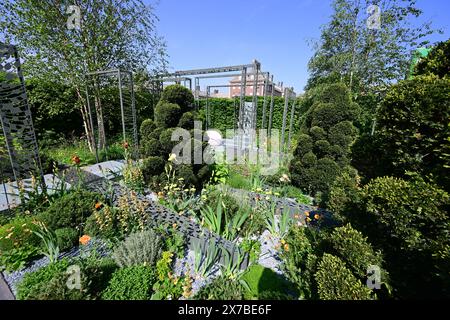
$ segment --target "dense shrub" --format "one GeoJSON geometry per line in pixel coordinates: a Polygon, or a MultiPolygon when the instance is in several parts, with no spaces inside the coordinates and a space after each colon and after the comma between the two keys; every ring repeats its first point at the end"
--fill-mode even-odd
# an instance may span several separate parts
{"type": "Polygon", "coordinates": [[[79,228],[91,214],[93,211],[96,203],[103,200],[103,196],[99,194],[82,190],[77,190],[55,200],[46,211],[38,215],[39,219],[43,221],[49,228],[54,230],[67,227],[79,228]]]}
{"type": "Polygon", "coordinates": [[[179,143],[179,141],[172,141],[172,134],[175,129],[173,128],[168,128],[161,132],[159,139],[161,146],[161,153],[167,157],[168,158],[170,153],[172,153],[173,147],[179,143]]]}
{"type": "Polygon", "coordinates": [[[113,273],[112,277],[107,287],[103,292],[101,296],[103,300],[150,300],[152,293],[152,287],[156,280],[155,274],[150,266],[132,266],[119,269],[113,273]]]}
{"type": "Polygon", "coordinates": [[[157,128],[156,125],[152,119],[146,119],[141,123],[140,130],[140,134],[141,140],[146,141],[144,140],[150,139],[150,136],[155,129],[157,128]]]}
{"type": "Polygon", "coordinates": [[[421,296],[434,297],[450,296],[449,287],[442,282],[446,277],[442,272],[442,266],[448,263],[448,256],[442,254],[449,243],[448,230],[450,230],[450,220],[448,214],[450,206],[450,198],[449,194],[435,186],[418,178],[408,181],[392,177],[376,178],[363,188],[361,200],[357,204],[352,206],[345,213],[347,217],[359,230],[363,230],[373,244],[383,249],[385,255],[386,265],[396,295],[404,298],[421,296]]]}
{"type": "Polygon", "coordinates": [[[176,127],[182,114],[180,106],[176,104],[163,102],[159,102],[155,108],[155,124],[159,127],[165,128],[169,128],[176,127]]]}
{"type": "Polygon", "coordinates": [[[436,45],[431,51],[427,57],[421,60],[418,64],[415,69],[415,75],[435,75],[440,78],[449,77],[450,75],[450,39],[445,42],[441,42],[436,45]]]}
{"type": "Polygon", "coordinates": [[[317,260],[317,248],[312,247],[318,245],[318,243],[311,244],[308,232],[314,232],[302,227],[294,227],[290,229],[285,241],[288,246],[288,250],[283,250],[281,256],[283,261],[281,267],[288,280],[295,284],[299,293],[301,298],[308,299],[315,297],[315,286],[313,277],[317,260]]]}
{"type": "Polygon", "coordinates": [[[185,112],[181,117],[178,123],[177,127],[180,127],[189,130],[194,128],[194,124],[195,116],[193,112],[185,112]]]}
{"type": "Polygon", "coordinates": [[[433,76],[418,76],[411,80],[403,81],[391,87],[381,105],[377,114],[378,129],[377,133],[381,141],[378,152],[387,155],[387,166],[393,169],[392,175],[404,177],[407,170],[425,175],[433,174],[437,183],[443,186],[445,190],[450,191],[450,176],[448,172],[449,161],[444,155],[448,152],[450,145],[448,138],[450,134],[449,120],[450,116],[450,79],[439,79],[433,76]]]}
{"type": "Polygon", "coordinates": [[[199,182],[197,177],[194,173],[191,165],[179,165],[175,167],[176,176],[178,179],[182,179],[182,183],[186,186],[194,186],[198,187],[199,186],[198,182],[199,182]]]}
{"type": "Polygon", "coordinates": [[[130,235],[121,243],[115,248],[112,254],[112,257],[119,267],[124,267],[134,266],[137,265],[154,266],[159,257],[161,247],[163,243],[161,238],[154,230],[145,230],[147,231],[138,232],[130,235]]]}
{"type": "Polygon", "coordinates": [[[110,259],[101,259],[93,253],[85,258],[78,258],[74,260],[63,259],[55,263],[50,264],[32,273],[27,273],[18,286],[18,291],[17,298],[21,300],[76,300],[95,299],[104,288],[113,271],[117,268],[110,259]],[[70,280],[68,271],[69,267],[75,265],[80,268],[80,288],[69,288],[67,284],[70,280]]]}
{"type": "Polygon", "coordinates": [[[157,127],[148,137],[148,139],[154,139],[159,140],[160,134],[161,136],[162,131],[164,131],[164,128],[160,127],[157,127]]]}
{"type": "Polygon", "coordinates": [[[150,157],[144,158],[142,170],[144,177],[144,178],[147,182],[150,181],[152,176],[158,175],[164,172],[164,167],[165,163],[163,158],[158,156],[154,156],[150,157]]]}
{"type": "Polygon", "coordinates": [[[349,91],[344,84],[326,84],[314,89],[312,94],[306,98],[311,105],[304,119],[294,152],[294,158],[290,166],[293,184],[317,197],[322,193],[326,197],[333,182],[340,172],[346,170],[350,163],[350,149],[356,138],[358,132],[354,124],[359,121],[360,107],[352,101],[349,91]]]}
{"type": "Polygon", "coordinates": [[[371,290],[369,289],[358,280],[345,265],[345,263],[339,258],[329,254],[325,253],[318,265],[318,268],[315,277],[317,284],[317,288],[320,299],[327,300],[369,300],[373,299],[371,295],[371,290]]]}
{"type": "Polygon", "coordinates": [[[60,251],[64,251],[70,249],[78,243],[79,239],[80,232],[73,228],[68,227],[66,228],[55,229],[55,234],[57,239],[57,243],[60,250],[60,251]]]}
{"type": "MultiPolygon", "coordinates": [[[[174,85],[170,85],[164,88],[161,96],[161,100],[170,103],[179,105],[183,113],[188,111],[191,109],[194,102],[194,97],[191,91],[187,88],[180,85],[176,84],[174,85]]],[[[156,110],[155,113],[156,115],[156,110]]]]}
{"type": "Polygon", "coordinates": [[[195,296],[194,299],[199,300],[242,300],[244,291],[240,283],[236,280],[231,280],[227,277],[223,276],[218,276],[220,277],[215,278],[212,282],[205,286],[201,288],[195,296]]]}
{"type": "Polygon", "coordinates": [[[161,155],[162,148],[161,144],[158,139],[151,138],[150,139],[142,141],[141,144],[141,153],[143,157],[157,156],[161,155]]]}
{"type": "MultiPolygon", "coordinates": [[[[375,265],[382,268],[383,264],[383,259],[380,251],[375,251],[365,237],[358,231],[352,228],[350,224],[341,227],[335,228],[327,238],[327,244],[329,247],[329,251],[346,263],[347,267],[351,270],[356,277],[363,281],[367,278],[367,270],[370,265],[375,265]]],[[[382,281],[386,283],[388,282],[386,273],[382,273],[382,281]]]]}
{"type": "Polygon", "coordinates": [[[18,217],[11,220],[6,224],[0,227],[0,270],[3,266],[7,270],[16,270],[21,268],[34,257],[38,254],[38,249],[40,245],[40,239],[35,235],[33,231],[37,230],[37,226],[33,223],[33,219],[28,217],[18,217]]]}

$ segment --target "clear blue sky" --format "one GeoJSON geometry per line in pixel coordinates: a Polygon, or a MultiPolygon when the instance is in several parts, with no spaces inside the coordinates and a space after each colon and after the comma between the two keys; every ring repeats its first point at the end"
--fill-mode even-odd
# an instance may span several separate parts
{"type": "MultiPolygon", "coordinates": [[[[167,40],[169,57],[169,71],[250,63],[255,58],[261,62],[263,69],[274,74],[276,82],[283,81],[285,85],[294,87],[297,92],[302,92],[308,78],[307,63],[313,53],[307,41],[320,38],[320,26],[327,22],[331,14],[331,0],[163,0],[159,0],[156,11],[160,19],[159,32],[167,40]]],[[[444,34],[433,36],[430,40],[434,42],[448,39],[450,35],[450,0],[418,0],[418,7],[424,10],[423,20],[433,20],[435,27],[444,29],[444,34]]]]}

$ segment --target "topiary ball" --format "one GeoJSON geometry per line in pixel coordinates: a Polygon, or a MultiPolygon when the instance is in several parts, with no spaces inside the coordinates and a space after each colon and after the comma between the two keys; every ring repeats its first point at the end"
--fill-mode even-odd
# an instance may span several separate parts
{"type": "Polygon", "coordinates": [[[164,102],[160,101],[155,108],[155,122],[158,127],[167,128],[176,127],[180,119],[182,112],[180,106],[176,104],[164,102]]]}
{"type": "Polygon", "coordinates": [[[162,157],[158,156],[152,156],[144,159],[142,169],[145,181],[150,182],[152,177],[153,176],[161,174],[162,171],[164,171],[165,162],[162,157]]]}
{"type": "Polygon", "coordinates": [[[140,130],[140,134],[141,140],[146,140],[150,138],[150,136],[155,129],[156,129],[156,125],[152,119],[146,119],[141,123],[140,130]]]}
{"type": "Polygon", "coordinates": [[[189,130],[194,128],[194,124],[195,116],[193,112],[185,112],[181,117],[178,123],[178,127],[180,127],[189,130]]]}
{"type": "Polygon", "coordinates": [[[182,112],[186,112],[192,109],[192,106],[194,102],[194,96],[190,90],[178,84],[170,85],[165,87],[162,93],[161,100],[169,103],[173,103],[179,105],[182,111],[182,112]]]}
{"type": "Polygon", "coordinates": [[[150,139],[142,142],[141,145],[141,152],[144,158],[145,157],[156,156],[160,156],[161,154],[161,143],[156,139],[152,138],[150,139]]]}

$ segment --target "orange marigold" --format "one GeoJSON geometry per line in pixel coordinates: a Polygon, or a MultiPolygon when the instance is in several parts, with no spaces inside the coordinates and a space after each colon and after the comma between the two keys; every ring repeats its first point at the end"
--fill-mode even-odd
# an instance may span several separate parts
{"type": "Polygon", "coordinates": [[[79,157],[80,156],[74,155],[71,159],[73,163],[77,165],[80,164],[81,160],[79,157]]]}
{"type": "Polygon", "coordinates": [[[99,210],[100,209],[102,208],[103,204],[99,202],[98,201],[95,205],[95,209],[99,210]]]}
{"type": "Polygon", "coordinates": [[[79,240],[80,244],[85,245],[87,245],[91,239],[92,238],[88,235],[83,235],[79,240]]]}

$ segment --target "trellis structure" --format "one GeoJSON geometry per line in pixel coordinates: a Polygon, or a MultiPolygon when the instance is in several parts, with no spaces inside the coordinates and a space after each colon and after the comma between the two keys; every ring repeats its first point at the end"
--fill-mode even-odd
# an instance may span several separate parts
{"type": "Polygon", "coordinates": [[[26,188],[31,182],[25,180],[33,176],[38,180],[42,189],[46,189],[38,148],[32,117],[28,102],[24,79],[22,73],[20,60],[17,49],[14,45],[5,44],[0,42],[0,120],[3,136],[1,140],[0,153],[0,165],[2,188],[5,194],[8,209],[10,207],[9,194],[6,189],[5,182],[10,181],[18,187],[26,188]],[[7,153],[9,159],[5,158],[7,153]]]}
{"type": "Polygon", "coordinates": [[[91,134],[94,139],[93,143],[97,162],[99,162],[99,151],[107,147],[107,144],[101,148],[100,143],[99,128],[101,124],[104,128],[104,120],[97,110],[99,104],[101,104],[101,89],[107,87],[117,87],[118,91],[121,119],[121,124],[122,138],[123,142],[127,142],[131,148],[133,158],[137,159],[139,155],[138,134],[133,75],[131,71],[127,71],[118,69],[108,70],[92,72],[86,74],[86,97],[92,130],[91,134]],[[94,98],[94,105],[92,102],[92,95],[94,98]],[[93,125],[97,122],[97,126],[93,125]]]}

